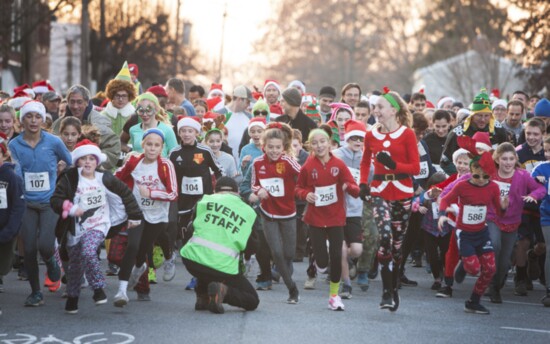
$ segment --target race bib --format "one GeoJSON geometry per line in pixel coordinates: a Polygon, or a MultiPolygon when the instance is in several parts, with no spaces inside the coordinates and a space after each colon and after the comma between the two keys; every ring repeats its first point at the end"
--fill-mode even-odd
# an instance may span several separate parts
{"type": "Polygon", "coordinates": [[[508,196],[510,189],[511,184],[509,183],[497,181],[495,181],[499,187],[500,192],[500,196],[503,197],[508,196]]]}
{"type": "Polygon", "coordinates": [[[335,203],[338,201],[336,189],[336,184],[331,185],[323,187],[315,187],[315,194],[317,197],[315,203],[317,207],[327,206],[331,204],[335,203]]]}
{"type": "Polygon", "coordinates": [[[149,210],[158,208],[160,204],[159,202],[151,199],[150,198],[140,197],[140,208],[143,210],[149,210]]]}
{"type": "Polygon", "coordinates": [[[47,172],[41,172],[35,173],[29,172],[25,172],[25,187],[26,191],[31,192],[38,192],[49,191],[50,187],[49,176],[47,172]]]}
{"type": "Polygon", "coordinates": [[[93,208],[97,208],[106,205],[106,195],[104,189],[96,189],[85,193],[81,197],[79,206],[85,211],[93,208]]]}
{"type": "Polygon", "coordinates": [[[462,223],[469,225],[475,225],[480,224],[485,222],[486,216],[486,210],[487,210],[486,206],[477,206],[465,205],[463,208],[462,223]]]}
{"type": "Polygon", "coordinates": [[[439,218],[439,204],[436,203],[438,202],[432,202],[432,212],[434,220],[439,218]]]}
{"type": "Polygon", "coordinates": [[[420,162],[420,173],[416,176],[414,177],[417,179],[426,179],[429,175],[428,162],[426,161],[422,161],[424,162],[420,162]]]}
{"type": "Polygon", "coordinates": [[[357,184],[361,183],[360,182],[360,170],[355,168],[349,167],[348,168],[357,184]]]}
{"type": "Polygon", "coordinates": [[[7,189],[5,188],[0,188],[0,209],[7,209],[8,207],[7,189]]]}
{"type": "Polygon", "coordinates": [[[427,153],[423,145],[419,143],[418,146],[419,153],[420,157],[421,157],[427,154],[427,153]]]}
{"type": "Polygon", "coordinates": [[[183,177],[182,179],[181,192],[182,194],[195,195],[202,195],[203,193],[203,187],[202,178],[200,177],[183,177]]]}
{"type": "Polygon", "coordinates": [[[260,179],[260,183],[263,188],[267,190],[270,195],[274,197],[281,197],[285,196],[284,181],[282,178],[268,178],[266,179],[260,179]]]}

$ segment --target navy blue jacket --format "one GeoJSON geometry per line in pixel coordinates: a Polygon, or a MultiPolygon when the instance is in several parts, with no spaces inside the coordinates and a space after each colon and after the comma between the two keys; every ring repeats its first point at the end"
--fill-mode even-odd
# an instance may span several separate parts
{"type": "Polygon", "coordinates": [[[2,197],[0,197],[0,202],[4,202],[7,201],[7,208],[4,209],[5,204],[0,204],[0,243],[5,243],[10,241],[18,234],[26,205],[23,192],[23,184],[21,179],[15,172],[15,165],[11,163],[3,163],[0,167],[0,192],[6,192],[6,200],[2,197]]]}

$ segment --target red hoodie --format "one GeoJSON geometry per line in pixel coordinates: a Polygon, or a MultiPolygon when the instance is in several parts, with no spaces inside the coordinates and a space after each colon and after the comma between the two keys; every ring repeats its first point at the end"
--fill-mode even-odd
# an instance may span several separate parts
{"type": "Polygon", "coordinates": [[[295,160],[287,155],[283,155],[276,161],[270,161],[266,154],[254,159],[251,172],[251,188],[256,195],[260,189],[264,188],[269,193],[269,197],[261,201],[260,206],[263,213],[267,216],[274,219],[281,219],[290,218],[296,215],[295,192],[296,180],[301,168],[300,164],[295,160]]]}
{"type": "Polygon", "coordinates": [[[356,198],[359,194],[359,188],[345,163],[341,160],[329,153],[330,157],[328,162],[324,165],[315,155],[310,155],[303,166],[300,172],[296,189],[296,197],[300,199],[305,200],[308,194],[312,192],[317,194],[317,199],[316,204],[312,204],[308,203],[304,216],[303,221],[311,226],[320,227],[331,227],[344,226],[346,223],[346,213],[344,192],[342,188],[344,184],[347,186],[346,192],[356,198]]]}

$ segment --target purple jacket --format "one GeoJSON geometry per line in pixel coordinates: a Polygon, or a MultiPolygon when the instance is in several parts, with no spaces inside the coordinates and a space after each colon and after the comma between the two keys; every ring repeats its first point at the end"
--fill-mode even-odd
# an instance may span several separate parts
{"type": "MultiPolygon", "coordinates": [[[[537,200],[541,200],[545,196],[546,190],[544,186],[531,177],[530,173],[523,169],[518,168],[513,175],[508,196],[509,196],[509,206],[503,217],[497,219],[499,223],[506,224],[511,224],[520,223],[524,203],[522,197],[527,195],[537,200]]],[[[495,222],[496,216],[494,209],[490,208],[488,211],[488,220],[495,222]]]]}

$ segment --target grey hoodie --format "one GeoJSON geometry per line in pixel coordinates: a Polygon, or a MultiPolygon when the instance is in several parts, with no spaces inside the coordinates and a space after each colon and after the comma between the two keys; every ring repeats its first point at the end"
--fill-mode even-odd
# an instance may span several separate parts
{"type": "MultiPolygon", "coordinates": [[[[354,152],[350,149],[346,147],[342,147],[332,151],[334,155],[343,161],[350,170],[356,181],[358,184],[359,177],[358,170],[359,172],[362,155],[363,155],[362,151],[354,152]]],[[[359,198],[354,198],[346,193],[346,217],[362,217],[363,207],[363,201],[359,198]]],[[[371,170],[369,175],[372,175],[373,171],[371,170]]]]}

